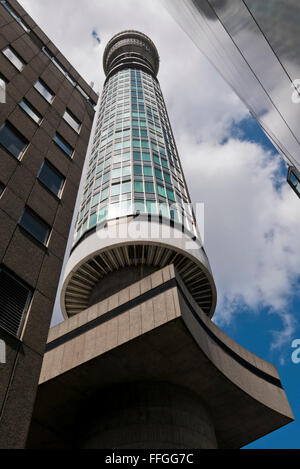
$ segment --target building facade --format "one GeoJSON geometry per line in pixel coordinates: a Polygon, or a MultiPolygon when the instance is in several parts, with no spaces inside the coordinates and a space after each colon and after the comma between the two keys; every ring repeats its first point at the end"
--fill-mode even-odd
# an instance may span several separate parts
{"type": "Polygon", "coordinates": [[[0,1],[0,76],[2,89],[0,108],[0,338],[5,347],[5,359],[0,365],[0,448],[23,448],[25,444],[35,398],[42,361],[75,203],[98,97],[16,0],[0,1]]]}
{"type": "Polygon", "coordinates": [[[200,239],[190,201],[174,139],[157,77],[159,62],[157,50],[150,38],[137,31],[123,31],[112,38],[105,49],[103,62],[106,78],[91,151],[88,170],[77,221],[73,248],[65,270],[61,298],[65,321],[50,330],[40,378],[40,383],[28,440],[28,448],[238,448],[291,421],[293,417],[276,369],[240,346],[223,333],[211,320],[216,305],[216,290],[209,263],[200,239]]]}
{"type": "Polygon", "coordinates": [[[288,182],[300,198],[300,193],[296,183],[290,180],[290,175],[295,175],[300,169],[300,125],[300,103],[299,86],[300,82],[299,39],[300,8],[298,0],[267,0],[263,2],[256,0],[222,0],[218,1],[208,0],[164,0],[168,10],[193,41],[229,84],[244,103],[292,170],[288,172],[288,182]]]}

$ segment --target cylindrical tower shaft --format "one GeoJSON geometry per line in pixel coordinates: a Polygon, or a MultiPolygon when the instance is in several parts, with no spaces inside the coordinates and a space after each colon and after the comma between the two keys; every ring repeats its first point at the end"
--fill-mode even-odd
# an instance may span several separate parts
{"type": "Polygon", "coordinates": [[[213,315],[216,301],[216,292],[207,257],[202,247],[171,127],[159,83],[156,77],[159,67],[159,57],[155,45],[147,36],[136,31],[123,31],[110,40],[104,52],[103,65],[107,76],[101,100],[85,184],[77,220],[73,249],[66,270],[61,300],[63,311],[66,317],[76,314],[91,305],[95,298],[100,301],[102,292],[109,291],[111,283],[126,285],[119,280],[123,270],[127,281],[144,275],[173,262],[195,300],[208,315],[213,315]],[[130,267],[136,271],[134,275],[127,275],[130,267]]]}

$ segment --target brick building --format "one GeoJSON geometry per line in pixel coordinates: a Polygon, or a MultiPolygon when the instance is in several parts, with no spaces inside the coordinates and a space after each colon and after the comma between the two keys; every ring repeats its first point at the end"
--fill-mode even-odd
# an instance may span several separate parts
{"type": "Polygon", "coordinates": [[[98,97],[95,93],[20,5],[16,0],[0,1],[0,80],[5,89],[5,103],[0,103],[0,339],[6,343],[6,364],[0,364],[0,448],[19,448],[24,447],[31,416],[47,337],[75,203],[98,97]]]}

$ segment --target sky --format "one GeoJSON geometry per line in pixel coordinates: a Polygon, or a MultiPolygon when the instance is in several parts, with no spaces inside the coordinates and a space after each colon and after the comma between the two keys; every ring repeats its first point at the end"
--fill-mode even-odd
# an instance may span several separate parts
{"type": "MultiPolygon", "coordinates": [[[[300,365],[292,362],[292,341],[300,337],[299,315],[300,305],[300,240],[300,201],[286,183],[286,168],[281,158],[239,99],[162,6],[162,0],[52,0],[48,2],[41,0],[18,0],[83,77],[101,93],[104,80],[102,57],[106,43],[116,33],[124,29],[137,29],[150,36],[158,48],[161,62],[158,78],[161,85],[186,179],[193,203],[202,202],[205,206],[205,249],[209,258],[218,292],[218,301],[214,320],[227,334],[254,353],[271,362],[277,367],[296,419],[293,423],[251,444],[250,448],[300,448],[300,365]]],[[[63,318],[56,307],[52,324],[60,322],[63,318]]]]}

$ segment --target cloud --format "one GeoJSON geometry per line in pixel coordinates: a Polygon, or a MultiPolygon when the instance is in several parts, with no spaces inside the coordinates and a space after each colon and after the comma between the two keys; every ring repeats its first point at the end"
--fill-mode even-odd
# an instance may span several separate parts
{"type": "MultiPolygon", "coordinates": [[[[220,325],[233,323],[240,314],[257,314],[263,307],[276,314],[282,320],[282,331],[272,331],[272,346],[275,351],[286,342],[296,326],[295,315],[289,309],[299,277],[300,253],[299,233],[300,229],[299,200],[282,179],[282,167],[280,157],[269,152],[255,142],[247,142],[238,135],[232,136],[232,127],[250,115],[247,109],[179,27],[163,8],[160,1],[120,0],[77,0],[75,9],[73,0],[54,0],[45,3],[34,0],[19,0],[83,77],[89,82],[96,82],[101,91],[104,79],[99,48],[91,46],[90,35],[96,38],[97,30],[101,31],[101,41],[105,45],[112,36],[123,29],[137,29],[149,35],[156,45],[161,59],[158,79],[161,85],[188,185],[193,202],[205,202],[205,245],[212,267],[218,291],[218,303],[215,319],[220,325]]],[[[61,314],[56,310],[54,322],[61,321],[61,314]]]]}
{"type": "Polygon", "coordinates": [[[279,333],[272,331],[272,349],[278,349],[290,339],[296,327],[296,321],[289,310],[291,300],[294,296],[299,280],[300,251],[299,240],[300,225],[299,202],[281,177],[281,158],[264,150],[259,144],[230,138],[225,144],[213,143],[197,144],[188,133],[179,137],[177,143],[183,157],[185,174],[193,202],[205,202],[205,244],[213,271],[218,291],[218,303],[215,319],[219,325],[229,324],[246,312],[256,313],[263,308],[267,308],[282,320],[282,329],[279,333]],[[282,184],[276,189],[275,181],[281,180],[282,184]]]}

